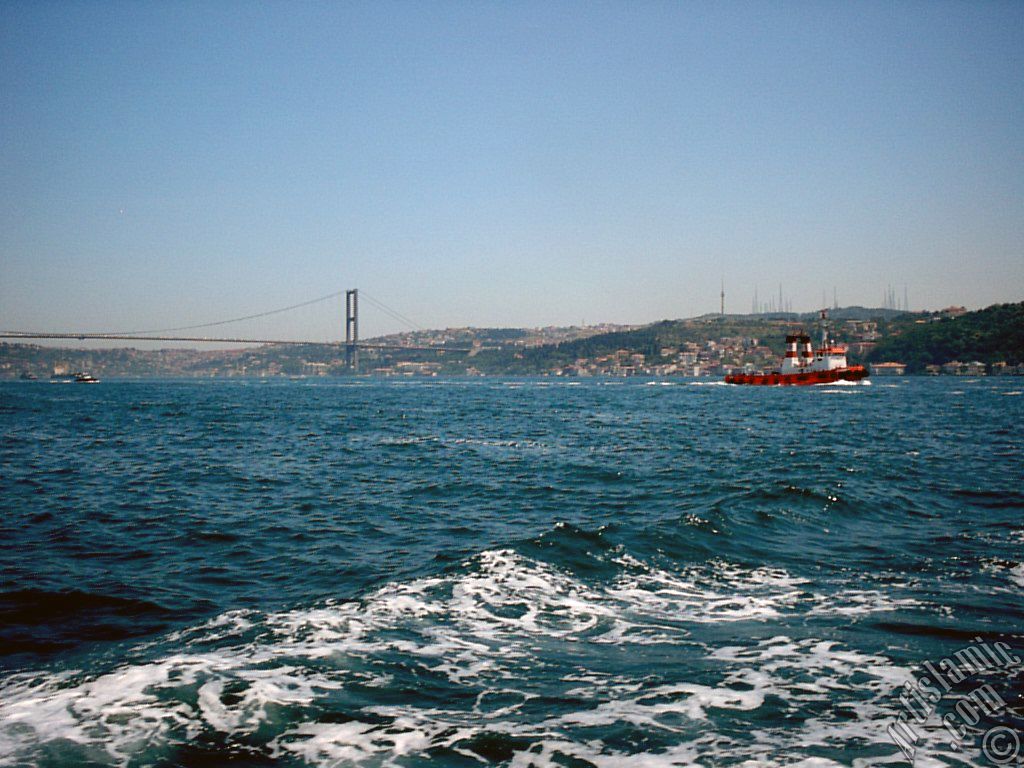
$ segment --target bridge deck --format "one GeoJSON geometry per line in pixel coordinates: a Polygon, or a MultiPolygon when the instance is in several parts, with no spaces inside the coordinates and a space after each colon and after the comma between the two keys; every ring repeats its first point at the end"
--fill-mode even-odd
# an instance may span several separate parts
{"type": "Polygon", "coordinates": [[[19,339],[109,340],[124,341],[171,341],[178,342],[255,344],[262,345],[327,346],[343,348],[353,346],[359,349],[397,350],[418,351],[453,352],[469,353],[475,350],[471,348],[442,346],[389,344],[359,341],[354,344],[338,342],[227,338],[153,335],[154,336],[137,336],[117,334],[57,332],[40,332],[2,331],[0,338],[19,339]]]}

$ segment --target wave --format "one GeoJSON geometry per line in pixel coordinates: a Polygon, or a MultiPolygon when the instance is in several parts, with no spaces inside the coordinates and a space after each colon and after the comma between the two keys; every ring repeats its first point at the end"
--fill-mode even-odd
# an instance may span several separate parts
{"type": "Polygon", "coordinates": [[[19,590],[0,594],[0,657],[21,655],[42,656],[76,648],[84,641],[114,641],[137,637],[166,629],[176,616],[175,612],[149,601],[76,591],[19,590]]]}
{"type": "Polygon", "coordinates": [[[1017,565],[1009,569],[1009,576],[1012,582],[1024,589],[1024,564],[1017,564],[1017,565]]]}
{"type": "MultiPolygon", "coordinates": [[[[579,543],[576,561],[589,556],[606,570],[581,573],[510,549],[488,550],[443,574],[387,585],[356,601],[331,601],[283,612],[231,611],[195,627],[172,633],[148,648],[149,658],[101,671],[22,673],[0,685],[0,765],[11,765],[47,754],[72,763],[180,762],[188,749],[207,748],[263,760],[297,759],[312,765],[377,765],[400,758],[501,760],[513,765],[556,765],[573,758],[597,765],[619,765],[642,755],[646,764],[708,759],[725,749],[735,757],[782,762],[815,746],[834,748],[855,732],[877,751],[886,745],[884,696],[907,675],[891,659],[847,648],[824,637],[761,637],[784,616],[813,624],[821,616],[852,617],[900,610],[910,604],[877,592],[850,590],[828,593],[781,569],[714,561],[671,572],[629,555],[604,534],[561,526],[546,538],[579,543]],[[724,631],[728,644],[695,639],[696,627],[745,627],[724,631]],[[851,711],[829,712],[827,704],[836,691],[857,704],[851,711]],[[804,713],[799,727],[779,715],[779,707],[804,713]]],[[[526,547],[549,553],[542,536],[526,547]]]]}

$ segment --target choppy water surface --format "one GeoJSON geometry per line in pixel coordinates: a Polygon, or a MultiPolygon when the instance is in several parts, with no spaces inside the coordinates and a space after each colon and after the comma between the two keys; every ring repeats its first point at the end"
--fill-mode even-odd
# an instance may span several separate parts
{"type": "MultiPolygon", "coordinates": [[[[922,668],[972,644],[1003,642],[1024,655],[1024,382],[1011,379],[876,380],[869,386],[734,388],[702,382],[499,381],[107,382],[94,386],[19,383],[0,386],[0,588],[0,765],[432,765],[595,766],[888,764],[905,759],[885,730],[902,707],[897,690],[922,668]]],[[[1020,664],[978,674],[1008,702],[1006,711],[986,714],[956,751],[940,724],[922,730],[918,765],[986,765],[981,736],[991,726],[1022,728],[1020,664]]]]}

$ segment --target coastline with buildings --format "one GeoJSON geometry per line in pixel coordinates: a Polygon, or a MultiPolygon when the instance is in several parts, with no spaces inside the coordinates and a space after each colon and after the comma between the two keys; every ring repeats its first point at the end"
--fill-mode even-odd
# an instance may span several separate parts
{"type": "MultiPolygon", "coordinates": [[[[697,377],[770,372],[779,364],[785,334],[810,325],[810,315],[770,313],[751,315],[710,315],[641,326],[604,324],[589,326],[490,329],[462,328],[412,331],[371,340],[392,345],[390,349],[360,349],[359,374],[382,376],[535,375],[567,377],[685,376],[697,377]]],[[[989,375],[1024,375],[1024,303],[993,306],[973,313],[956,306],[936,312],[904,312],[899,310],[850,307],[833,310],[837,336],[848,346],[851,362],[869,365],[873,376],[928,375],[980,376],[989,375]]],[[[227,350],[163,349],[80,349],[19,343],[0,343],[0,379],[46,380],[57,370],[87,370],[103,378],[178,378],[309,377],[352,375],[342,344],[270,345],[227,350]]]]}

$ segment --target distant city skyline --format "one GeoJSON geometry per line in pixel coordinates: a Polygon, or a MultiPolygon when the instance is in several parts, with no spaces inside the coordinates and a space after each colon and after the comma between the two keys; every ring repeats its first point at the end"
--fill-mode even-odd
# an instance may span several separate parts
{"type": "MultiPolygon", "coordinates": [[[[636,324],[717,312],[748,313],[762,300],[804,312],[828,305],[981,306],[1024,299],[1024,5],[1017,3],[571,3],[156,3],[50,4],[10,2],[0,9],[0,329],[114,331],[181,326],[267,311],[347,288],[360,288],[424,327],[533,327],[602,322],[636,324]]],[[[340,319],[314,307],[267,320],[263,330],[284,336],[340,337],[340,319]]],[[[361,336],[406,330],[400,319],[367,305],[361,336]]]]}

